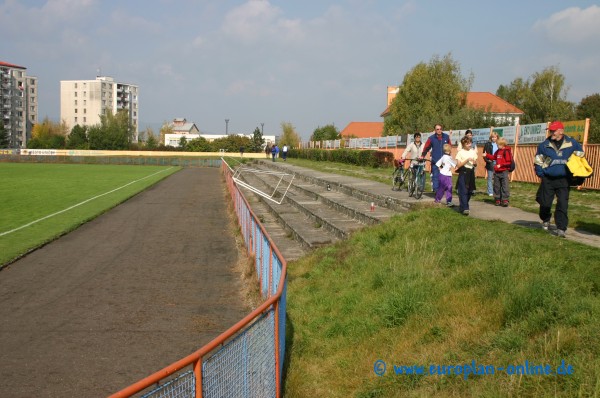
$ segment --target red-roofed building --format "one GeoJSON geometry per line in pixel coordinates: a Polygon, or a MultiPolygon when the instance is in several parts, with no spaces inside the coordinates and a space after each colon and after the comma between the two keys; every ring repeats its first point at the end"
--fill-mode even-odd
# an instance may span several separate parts
{"type": "Polygon", "coordinates": [[[382,135],[384,124],[383,122],[350,122],[340,133],[343,138],[360,138],[381,137],[382,135]]]}
{"type": "MultiPolygon", "coordinates": [[[[489,92],[468,92],[466,100],[468,106],[474,109],[479,109],[487,112],[491,112],[497,121],[501,123],[507,120],[514,121],[515,126],[520,121],[520,117],[525,113],[515,106],[509,103],[503,99],[489,92]]],[[[387,106],[383,113],[380,116],[385,118],[389,115],[391,103],[399,91],[397,86],[388,86],[387,102],[387,106]]]]}

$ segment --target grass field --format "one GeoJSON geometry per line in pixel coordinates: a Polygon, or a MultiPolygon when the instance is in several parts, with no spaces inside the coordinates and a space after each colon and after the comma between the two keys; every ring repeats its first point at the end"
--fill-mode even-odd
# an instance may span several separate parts
{"type": "MultiPolygon", "coordinates": [[[[600,396],[600,249],[570,241],[550,239],[545,231],[520,227],[498,221],[484,221],[435,208],[423,208],[354,234],[350,239],[319,250],[288,265],[287,309],[288,313],[285,397],[325,396],[330,397],[502,397],[507,396],[542,397],[600,396]],[[464,376],[463,366],[461,373],[430,375],[430,365],[472,365],[474,360],[476,365],[494,366],[495,374],[464,376]],[[571,375],[539,375],[540,369],[548,364],[555,373],[562,361],[571,366],[571,375]],[[425,375],[397,374],[395,368],[416,366],[422,366],[425,375]],[[377,359],[386,362],[386,372],[382,377],[375,374],[377,359]],[[522,373],[527,360],[529,371],[538,375],[509,374],[509,369],[522,373]]],[[[600,192],[572,190],[570,201],[570,226],[600,234],[600,192]]],[[[390,183],[391,170],[359,167],[344,164],[288,159],[290,163],[323,171],[370,179],[390,183]]],[[[539,211],[534,199],[537,184],[511,183],[511,205],[533,213],[539,211]]],[[[478,178],[478,194],[473,200],[491,201],[485,193],[486,180],[478,178]]]]}
{"type": "Polygon", "coordinates": [[[322,249],[288,265],[287,309],[288,313],[287,340],[288,352],[285,397],[481,397],[522,396],[529,397],[600,396],[600,250],[566,240],[548,239],[548,234],[541,230],[523,228],[497,221],[483,221],[440,209],[429,208],[395,217],[390,221],[354,234],[350,239],[322,249]],[[430,365],[490,365],[507,369],[508,365],[549,365],[555,371],[562,361],[572,366],[572,375],[511,375],[499,370],[494,375],[428,375],[430,365]],[[425,376],[395,374],[393,366],[424,366],[425,376]],[[374,365],[377,360],[385,361],[388,369],[383,377],[374,374],[374,365]]]}
{"type": "Polygon", "coordinates": [[[0,163],[0,266],[65,233],[90,220],[178,170],[177,167],[55,164],[0,163]]]}

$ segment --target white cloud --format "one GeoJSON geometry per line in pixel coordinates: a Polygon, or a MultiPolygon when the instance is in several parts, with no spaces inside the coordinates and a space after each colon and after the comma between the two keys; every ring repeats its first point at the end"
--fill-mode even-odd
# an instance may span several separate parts
{"type": "Polygon", "coordinates": [[[591,43],[596,44],[600,41],[600,6],[593,5],[585,9],[577,7],[571,7],[556,13],[546,19],[537,21],[534,25],[533,29],[545,35],[550,41],[558,44],[579,45],[583,45],[591,43]]]}
{"type": "Polygon", "coordinates": [[[252,44],[262,40],[296,40],[303,37],[301,24],[299,20],[293,20],[282,18],[282,11],[279,7],[272,6],[268,0],[250,0],[242,5],[233,9],[225,16],[222,31],[227,35],[237,41],[249,44],[252,44]]]}

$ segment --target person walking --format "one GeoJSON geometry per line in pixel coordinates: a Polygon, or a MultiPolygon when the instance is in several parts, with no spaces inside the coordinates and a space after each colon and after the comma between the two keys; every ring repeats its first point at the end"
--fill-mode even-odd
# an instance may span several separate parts
{"type": "Polygon", "coordinates": [[[497,141],[498,150],[493,155],[487,154],[486,158],[494,161],[493,192],[494,190],[495,205],[498,206],[508,207],[509,205],[510,190],[509,183],[509,174],[512,161],[514,160],[511,149],[507,144],[506,139],[500,137],[497,141]]]}
{"type": "Polygon", "coordinates": [[[278,150],[277,145],[272,145],[271,148],[272,162],[275,162],[278,150]]]}
{"type": "Polygon", "coordinates": [[[288,148],[287,144],[284,144],[283,148],[282,146],[282,158],[285,162],[287,158],[288,148]]]}
{"type": "Polygon", "coordinates": [[[583,158],[584,154],[582,146],[574,138],[564,135],[564,124],[559,121],[554,121],[548,127],[549,135],[547,139],[538,145],[535,157],[534,164],[536,174],[541,180],[536,196],[536,202],[540,205],[539,216],[542,222],[542,229],[549,230],[552,213],[552,207],[555,195],[557,200],[554,217],[556,225],[556,236],[565,238],[568,222],[568,206],[570,189],[569,178],[570,174],[566,165],[567,161],[572,154],[583,158]]]}
{"type": "Polygon", "coordinates": [[[447,144],[451,144],[449,135],[443,132],[442,125],[436,123],[435,128],[435,134],[431,135],[427,140],[421,155],[421,159],[425,157],[427,153],[431,150],[431,171],[432,189],[434,193],[436,193],[439,185],[439,168],[435,165],[443,155],[443,145],[447,144]]]}
{"type": "Polygon", "coordinates": [[[401,164],[403,167],[405,159],[412,160],[410,165],[414,168],[418,163],[418,159],[422,152],[423,148],[423,144],[421,140],[421,133],[417,132],[413,134],[413,141],[406,147],[401,156],[401,164]]]}
{"type": "Polygon", "coordinates": [[[265,148],[265,152],[266,158],[270,158],[269,157],[271,153],[271,146],[268,144],[266,144],[265,148]]]}
{"type": "Polygon", "coordinates": [[[485,167],[487,175],[487,192],[488,196],[494,196],[494,190],[493,186],[494,176],[494,171],[495,161],[490,159],[487,155],[493,155],[498,149],[497,141],[498,139],[498,134],[495,132],[491,132],[489,137],[489,141],[484,144],[483,154],[485,162],[485,167]]]}
{"type": "Polygon", "coordinates": [[[453,207],[452,198],[452,168],[456,167],[456,162],[450,157],[452,146],[449,144],[445,144],[443,148],[444,154],[436,164],[436,166],[440,169],[439,184],[435,197],[435,203],[440,204],[445,192],[446,196],[446,205],[449,207],[453,207]]]}
{"type": "Polygon", "coordinates": [[[471,150],[472,140],[468,137],[465,136],[461,139],[462,149],[456,153],[456,171],[458,172],[457,189],[459,200],[459,211],[464,215],[469,215],[469,201],[475,189],[475,168],[477,160],[477,153],[471,150]]]}

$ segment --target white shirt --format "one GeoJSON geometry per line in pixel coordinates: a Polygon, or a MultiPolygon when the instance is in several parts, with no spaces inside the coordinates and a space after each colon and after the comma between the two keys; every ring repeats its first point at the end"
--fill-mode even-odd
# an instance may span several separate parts
{"type": "Polygon", "coordinates": [[[452,176],[452,173],[451,168],[456,167],[456,163],[449,154],[444,154],[436,164],[436,165],[440,170],[440,174],[447,176],[452,176]]]}
{"type": "Polygon", "coordinates": [[[464,160],[468,160],[464,167],[470,169],[474,167],[474,163],[477,159],[477,153],[474,149],[467,150],[463,148],[463,149],[459,150],[456,155],[456,162],[459,163],[463,162],[464,160]]]}

